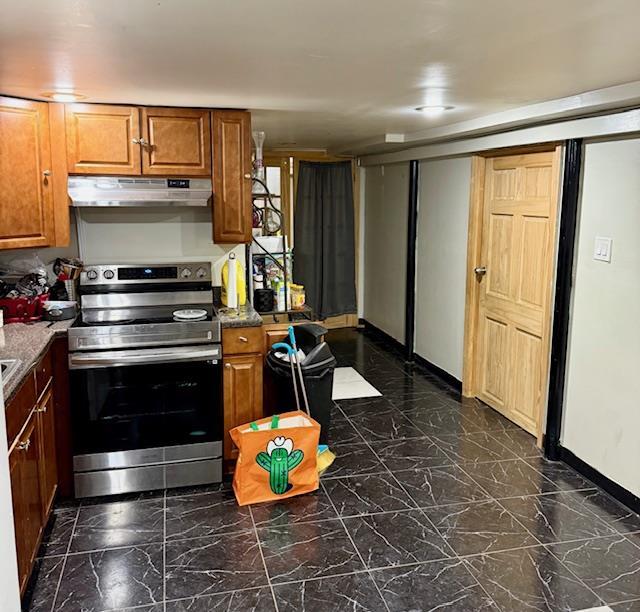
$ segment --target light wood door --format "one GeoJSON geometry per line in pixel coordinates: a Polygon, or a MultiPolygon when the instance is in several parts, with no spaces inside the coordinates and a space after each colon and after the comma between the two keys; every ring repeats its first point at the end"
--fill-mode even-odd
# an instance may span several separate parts
{"type": "Polygon", "coordinates": [[[9,460],[13,505],[20,588],[24,591],[38,547],[42,525],[40,488],[39,479],[39,452],[36,431],[36,415],[32,414],[23,431],[16,445],[9,455],[9,460]]]}
{"type": "Polygon", "coordinates": [[[101,175],[141,175],[141,148],[139,143],[140,131],[139,109],[134,107],[94,104],[73,104],[65,106],[65,114],[67,149],[68,172],[74,174],[101,175]]]}
{"type": "Polygon", "coordinates": [[[30,247],[42,247],[54,243],[54,230],[51,160],[48,115],[48,107],[46,103],[0,97],[0,249],[8,249],[30,247]]]}
{"type": "Polygon", "coordinates": [[[251,159],[251,128],[250,113],[235,111],[217,111],[212,113],[213,162],[214,168],[213,176],[214,190],[213,219],[214,243],[247,243],[251,241],[252,234],[251,159]]]}
{"type": "Polygon", "coordinates": [[[484,182],[484,197],[480,267],[486,267],[486,274],[477,274],[480,285],[476,343],[476,395],[530,433],[537,435],[540,430],[547,387],[553,270],[558,192],[559,149],[555,151],[490,158],[486,160],[484,182]]]}
{"type": "Polygon", "coordinates": [[[211,177],[211,146],[210,111],[182,108],[142,108],[143,164],[143,174],[152,175],[171,175],[183,177],[194,176],[211,177]]]}
{"type": "Polygon", "coordinates": [[[263,379],[263,358],[261,354],[243,355],[228,356],[224,358],[223,386],[224,390],[224,459],[229,460],[237,458],[237,451],[228,433],[230,429],[263,417],[262,395],[263,379]]]}
{"type": "Polygon", "coordinates": [[[41,510],[43,523],[46,523],[48,515],[52,507],[57,489],[57,468],[55,422],[53,390],[51,387],[36,409],[37,417],[37,425],[39,452],[40,457],[39,468],[41,499],[41,510]]]}

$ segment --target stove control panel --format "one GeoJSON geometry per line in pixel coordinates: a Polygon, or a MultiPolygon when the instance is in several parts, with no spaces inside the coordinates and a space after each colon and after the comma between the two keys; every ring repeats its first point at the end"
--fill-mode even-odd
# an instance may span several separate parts
{"type": "Polygon", "coordinates": [[[197,262],[193,263],[117,265],[118,264],[92,265],[86,267],[81,274],[80,285],[120,284],[161,283],[204,282],[211,282],[211,264],[207,262],[197,262]]]}

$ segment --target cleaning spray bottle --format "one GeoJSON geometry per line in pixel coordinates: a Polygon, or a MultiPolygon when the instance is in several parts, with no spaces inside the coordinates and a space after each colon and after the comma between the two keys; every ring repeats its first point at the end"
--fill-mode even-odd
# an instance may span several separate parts
{"type": "Polygon", "coordinates": [[[237,259],[235,253],[231,252],[222,267],[222,279],[221,300],[224,306],[231,308],[237,308],[246,304],[246,284],[244,276],[244,272],[241,264],[237,259]]]}

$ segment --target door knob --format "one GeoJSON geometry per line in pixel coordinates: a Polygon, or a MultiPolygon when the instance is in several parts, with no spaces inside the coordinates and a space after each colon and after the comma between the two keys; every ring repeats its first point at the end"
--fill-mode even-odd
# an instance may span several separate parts
{"type": "Polygon", "coordinates": [[[474,270],[475,274],[482,276],[486,274],[487,270],[487,269],[485,266],[475,267],[474,270]]]}
{"type": "Polygon", "coordinates": [[[31,443],[31,442],[30,438],[23,442],[19,444],[18,444],[17,448],[20,450],[25,451],[25,452],[29,450],[31,443]]]}
{"type": "Polygon", "coordinates": [[[141,144],[141,143],[140,139],[136,138],[132,138],[132,141],[130,141],[134,144],[141,144]]]}

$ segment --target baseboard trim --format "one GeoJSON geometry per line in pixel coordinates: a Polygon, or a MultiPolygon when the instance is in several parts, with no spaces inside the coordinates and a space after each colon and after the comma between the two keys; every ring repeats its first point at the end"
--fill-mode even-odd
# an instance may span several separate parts
{"type": "Polygon", "coordinates": [[[462,391],[462,382],[456,378],[456,377],[414,352],[413,355],[413,359],[415,363],[424,368],[441,379],[457,391],[461,393],[462,391]]]}
{"type": "Polygon", "coordinates": [[[405,348],[404,344],[403,344],[388,334],[365,319],[361,319],[362,323],[364,326],[365,330],[378,337],[378,338],[387,342],[393,346],[398,350],[404,353],[405,348]]]}
{"type": "MultiPolygon", "coordinates": [[[[412,354],[412,362],[422,367],[439,378],[457,391],[461,393],[462,389],[462,382],[438,366],[420,356],[414,352],[412,354]]],[[[404,354],[405,350],[405,346],[400,342],[379,328],[369,322],[365,319],[360,319],[361,323],[368,332],[382,340],[386,341],[404,354]]]]}
{"type": "Polygon", "coordinates": [[[559,454],[561,460],[597,485],[608,493],[618,501],[633,511],[640,514],[640,498],[628,490],[602,474],[594,468],[578,457],[571,451],[561,446],[558,446],[559,454]]]}

